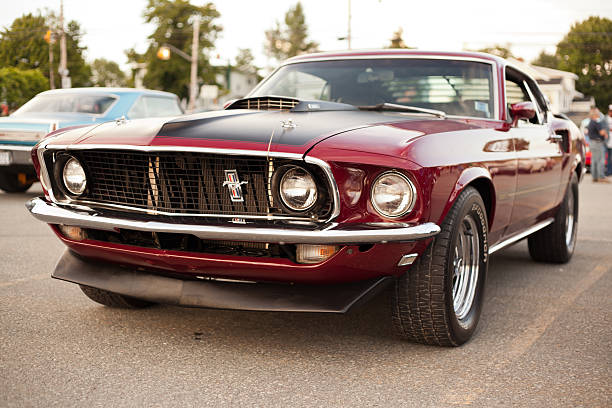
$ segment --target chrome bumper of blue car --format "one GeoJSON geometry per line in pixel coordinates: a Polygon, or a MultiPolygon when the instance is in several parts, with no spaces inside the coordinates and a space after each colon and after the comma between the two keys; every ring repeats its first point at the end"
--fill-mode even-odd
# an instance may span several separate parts
{"type": "Polygon", "coordinates": [[[21,165],[32,165],[31,151],[33,146],[12,144],[0,144],[0,166],[21,165]]]}
{"type": "Polygon", "coordinates": [[[223,240],[293,244],[366,244],[415,241],[432,237],[440,232],[440,227],[432,222],[416,225],[400,223],[375,223],[342,225],[330,223],[315,229],[307,229],[298,225],[267,226],[263,227],[244,225],[209,225],[172,223],[153,221],[145,221],[111,217],[105,216],[87,208],[67,208],[48,202],[41,198],[34,198],[25,205],[34,217],[49,224],[69,225],[101,230],[114,231],[121,229],[127,229],[140,231],[170,233],[191,234],[201,239],[214,240],[223,240]]]}

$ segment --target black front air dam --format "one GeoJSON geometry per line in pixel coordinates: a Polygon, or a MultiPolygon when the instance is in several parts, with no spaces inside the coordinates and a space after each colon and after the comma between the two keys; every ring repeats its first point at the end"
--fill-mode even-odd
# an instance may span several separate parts
{"type": "Polygon", "coordinates": [[[394,278],[384,277],[373,280],[351,283],[325,285],[254,283],[185,280],[139,271],[135,271],[112,264],[87,261],[66,250],[58,262],[52,275],[53,278],[101,289],[120,294],[157,303],[189,307],[260,311],[316,312],[329,313],[345,313],[351,308],[364,303],[384,288],[394,278]]]}

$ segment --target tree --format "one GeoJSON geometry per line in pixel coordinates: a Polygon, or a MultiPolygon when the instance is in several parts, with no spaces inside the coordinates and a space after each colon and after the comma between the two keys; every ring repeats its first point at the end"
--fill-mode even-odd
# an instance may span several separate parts
{"type": "Polygon", "coordinates": [[[146,88],[159,89],[175,93],[181,98],[187,97],[189,93],[190,71],[190,63],[175,53],[171,53],[170,59],[165,61],[157,58],[157,51],[162,44],[170,44],[191,56],[191,51],[193,35],[192,16],[197,14],[201,16],[200,23],[200,53],[198,57],[198,77],[203,79],[205,83],[215,83],[215,74],[202,50],[214,48],[214,42],[218,34],[223,29],[214,22],[220,15],[212,3],[208,3],[202,6],[196,6],[185,0],[149,0],[144,13],[145,23],[153,23],[156,27],[153,33],[149,36],[150,44],[145,54],[138,54],[132,49],[126,51],[129,62],[144,62],[147,66],[147,71],[143,81],[146,88]]]}
{"type": "Polygon", "coordinates": [[[403,33],[403,30],[400,26],[397,31],[394,32],[392,37],[390,40],[390,44],[387,48],[396,49],[408,49],[413,48],[406,45],[402,37],[403,33]]]}
{"type": "Polygon", "coordinates": [[[29,69],[24,70],[13,67],[0,68],[0,101],[6,101],[11,111],[18,108],[37,94],[45,90],[49,89],[49,83],[47,78],[37,69],[29,69]]]}
{"type": "Polygon", "coordinates": [[[580,92],[594,97],[597,105],[601,110],[606,111],[608,104],[612,103],[612,20],[600,17],[590,17],[586,20],[574,24],[568,33],[557,45],[556,53],[559,58],[559,69],[569,71],[578,75],[576,87],[580,92]]]}
{"type": "MultiPolygon", "coordinates": [[[[88,48],[81,45],[81,41],[84,34],[81,30],[80,24],[73,20],[68,22],[66,29],[67,66],[72,83],[72,87],[76,87],[91,86],[91,68],[86,62],[83,56],[83,52],[88,48]]],[[[56,49],[56,55],[59,56],[60,49],[59,46],[59,41],[57,41],[55,45],[56,49]]]]}
{"type": "Polygon", "coordinates": [[[91,65],[92,73],[92,81],[94,86],[107,87],[122,87],[127,85],[126,76],[119,66],[116,62],[107,60],[102,58],[93,61],[91,65]]]}
{"type": "Polygon", "coordinates": [[[512,53],[509,48],[509,46],[504,46],[497,44],[477,50],[479,52],[489,53],[490,54],[495,55],[502,58],[513,58],[515,57],[512,53]]]}
{"type": "Polygon", "coordinates": [[[543,51],[538,55],[539,56],[530,63],[533,65],[545,67],[554,69],[558,69],[560,60],[557,54],[549,54],[543,51]]]}
{"type": "Polygon", "coordinates": [[[246,49],[240,48],[238,54],[236,57],[236,61],[235,66],[239,71],[250,74],[256,74],[259,68],[254,65],[254,57],[250,49],[246,49]]]}
{"type": "Polygon", "coordinates": [[[295,6],[289,9],[285,14],[284,25],[277,21],[273,28],[265,32],[266,40],[264,47],[266,54],[280,61],[300,54],[317,51],[318,47],[318,43],[311,41],[307,41],[308,31],[302,6],[299,1],[295,6]]]}
{"type": "MultiPolygon", "coordinates": [[[[6,29],[0,33],[0,66],[10,66],[22,69],[39,69],[49,79],[49,44],[45,43],[44,36],[47,30],[57,30],[57,17],[52,13],[44,16],[28,13],[14,20],[10,28],[6,29]]],[[[73,86],[86,86],[90,84],[89,79],[91,75],[90,69],[83,58],[83,52],[87,48],[81,45],[82,33],[80,26],[76,21],[71,21],[66,25],[67,49],[67,62],[73,86]]],[[[55,57],[53,69],[57,72],[57,65],[60,53],[59,40],[52,45],[55,57]]],[[[55,85],[59,86],[59,75],[55,75],[55,85]]]]}

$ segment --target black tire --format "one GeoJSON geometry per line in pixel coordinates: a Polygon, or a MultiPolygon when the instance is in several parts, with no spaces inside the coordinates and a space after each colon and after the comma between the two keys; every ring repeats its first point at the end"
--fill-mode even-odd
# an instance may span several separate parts
{"type": "Polygon", "coordinates": [[[555,216],[553,223],[529,236],[528,241],[529,252],[533,260],[540,262],[561,263],[567,263],[571,258],[575,249],[578,224],[579,194],[577,174],[573,173],[569,183],[563,200],[555,216]]]}
{"type": "Polygon", "coordinates": [[[19,193],[27,191],[31,187],[33,183],[32,181],[26,181],[25,183],[20,180],[18,173],[7,171],[0,171],[0,189],[8,193],[19,193]]]}
{"type": "Polygon", "coordinates": [[[134,309],[143,308],[153,305],[153,303],[138,299],[125,296],[104,290],[83,285],[79,285],[84,294],[92,300],[108,307],[134,309]]]}
{"type": "Polygon", "coordinates": [[[424,252],[404,275],[396,281],[392,301],[392,314],[394,327],[399,336],[405,339],[424,344],[447,346],[458,346],[470,339],[476,328],[481,313],[488,262],[488,226],[485,206],[477,190],[468,186],[459,196],[441,225],[441,231],[433,240],[424,252]],[[477,252],[471,256],[473,268],[477,266],[477,270],[471,269],[476,280],[470,286],[472,295],[470,305],[461,303],[457,313],[455,306],[454,292],[455,284],[459,282],[456,272],[462,270],[456,265],[464,265],[457,259],[455,251],[461,239],[471,240],[471,248],[477,248],[477,252]],[[477,242],[465,236],[471,231],[478,238],[477,242]]]}

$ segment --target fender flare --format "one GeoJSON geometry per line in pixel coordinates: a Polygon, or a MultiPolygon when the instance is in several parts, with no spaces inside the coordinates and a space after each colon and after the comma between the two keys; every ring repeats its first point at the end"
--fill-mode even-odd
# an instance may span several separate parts
{"type": "Polygon", "coordinates": [[[468,186],[473,184],[477,184],[476,188],[480,193],[487,208],[487,215],[489,227],[494,219],[496,199],[495,189],[490,172],[486,167],[476,166],[465,168],[460,174],[450,195],[438,222],[441,223],[461,192],[468,186]]]}

